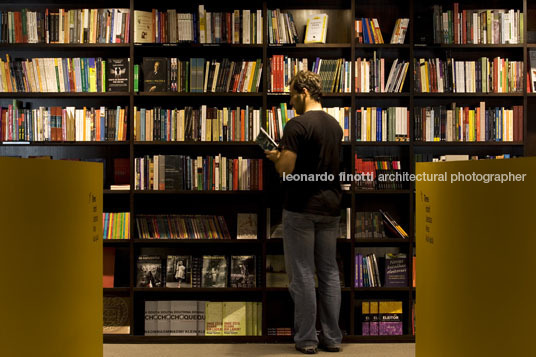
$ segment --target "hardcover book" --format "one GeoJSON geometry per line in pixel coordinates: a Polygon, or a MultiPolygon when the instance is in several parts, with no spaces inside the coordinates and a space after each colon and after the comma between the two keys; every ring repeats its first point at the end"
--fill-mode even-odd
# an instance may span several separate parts
{"type": "Polygon", "coordinates": [[[326,43],[327,30],[328,26],[328,14],[315,14],[307,19],[306,29],[304,43],[326,43]]]}
{"type": "Polygon", "coordinates": [[[104,297],[103,304],[103,334],[130,334],[129,308],[129,298],[125,297],[104,297]]]}
{"type": "Polygon", "coordinates": [[[256,261],[255,256],[231,256],[231,270],[230,283],[231,287],[236,288],[256,288],[256,261]]]}
{"type": "Polygon", "coordinates": [[[136,287],[162,287],[162,264],[160,256],[147,256],[143,255],[138,257],[137,264],[137,274],[136,287]]]}
{"type": "Polygon", "coordinates": [[[177,288],[188,288],[192,287],[192,260],[191,256],[185,256],[167,255],[166,280],[166,287],[177,288]]]}
{"type": "Polygon", "coordinates": [[[237,239],[257,239],[257,214],[253,213],[237,213],[237,239]]]}
{"type": "Polygon", "coordinates": [[[223,335],[242,336],[246,336],[246,302],[223,302],[223,335]]]}
{"type": "Polygon", "coordinates": [[[134,13],[134,43],[149,43],[153,42],[153,35],[154,37],[153,28],[153,16],[151,12],[147,11],[143,11],[135,10],[134,13]]]}
{"type": "Polygon", "coordinates": [[[142,64],[144,87],[144,92],[163,92],[167,91],[167,58],[152,58],[144,57],[142,64]]]}
{"type": "Polygon", "coordinates": [[[107,70],[106,81],[106,92],[128,92],[129,88],[129,58],[111,58],[107,60],[106,72],[107,70]]]}
{"type": "Polygon", "coordinates": [[[203,256],[202,277],[201,288],[223,288],[227,287],[227,261],[225,256],[203,256]]]}
{"type": "Polygon", "coordinates": [[[379,335],[403,335],[403,310],[401,301],[379,301],[379,335]]]}
{"type": "Polygon", "coordinates": [[[218,335],[223,335],[223,302],[207,302],[205,306],[205,316],[206,320],[205,325],[205,336],[218,335]]]}
{"type": "Polygon", "coordinates": [[[408,271],[407,258],[406,254],[402,253],[395,254],[391,253],[387,253],[385,256],[385,287],[408,287],[408,271]]]}

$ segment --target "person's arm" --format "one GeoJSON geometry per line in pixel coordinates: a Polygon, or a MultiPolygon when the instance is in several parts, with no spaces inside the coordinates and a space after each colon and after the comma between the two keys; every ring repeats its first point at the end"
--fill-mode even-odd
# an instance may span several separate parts
{"type": "Polygon", "coordinates": [[[284,176],[284,174],[291,174],[294,170],[295,165],[297,156],[293,151],[289,150],[283,150],[281,151],[275,150],[271,151],[265,151],[266,157],[270,160],[274,162],[276,169],[280,176],[284,176]]]}

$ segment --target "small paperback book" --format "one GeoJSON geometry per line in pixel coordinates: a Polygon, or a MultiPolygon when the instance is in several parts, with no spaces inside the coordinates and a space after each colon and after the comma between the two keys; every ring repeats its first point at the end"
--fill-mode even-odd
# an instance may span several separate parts
{"type": "Polygon", "coordinates": [[[255,256],[231,256],[231,273],[230,284],[232,288],[256,288],[256,265],[255,256]]]}
{"type": "Polygon", "coordinates": [[[144,90],[146,92],[163,92],[167,91],[167,58],[150,58],[144,57],[142,65],[143,72],[144,90]]]}
{"type": "Polygon", "coordinates": [[[129,74],[129,58],[112,58],[107,61],[106,92],[128,92],[129,88],[129,80],[128,82],[129,74]]]}
{"type": "Polygon", "coordinates": [[[225,256],[203,256],[202,277],[201,288],[223,288],[227,287],[227,261],[225,256]]]}
{"type": "Polygon", "coordinates": [[[267,150],[269,151],[276,150],[278,146],[276,142],[272,139],[268,133],[261,127],[259,133],[256,138],[255,141],[263,150],[267,150]]]}
{"type": "Polygon", "coordinates": [[[327,30],[328,26],[328,14],[316,14],[311,16],[307,19],[306,30],[305,36],[304,43],[326,43],[327,30]]]}
{"type": "Polygon", "coordinates": [[[192,261],[191,256],[186,256],[168,255],[167,258],[166,281],[166,287],[177,288],[188,288],[192,287],[192,261]]]}
{"type": "Polygon", "coordinates": [[[137,274],[136,287],[148,287],[152,288],[157,287],[162,287],[162,264],[160,256],[147,256],[143,255],[138,257],[137,264],[137,274]]]}
{"type": "Polygon", "coordinates": [[[237,239],[257,239],[257,214],[253,213],[238,213],[237,218],[237,239]]]}

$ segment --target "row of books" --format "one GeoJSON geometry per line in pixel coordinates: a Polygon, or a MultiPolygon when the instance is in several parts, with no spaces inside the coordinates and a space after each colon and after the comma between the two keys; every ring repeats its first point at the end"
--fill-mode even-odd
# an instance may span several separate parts
{"type": "MultiPolygon", "coordinates": [[[[262,75],[262,63],[260,58],[253,61],[233,61],[226,58],[221,60],[200,58],[191,58],[185,61],[181,61],[176,58],[152,57],[144,57],[142,62],[143,90],[147,92],[189,92],[196,93],[219,92],[259,92],[262,75]]],[[[134,65],[134,90],[139,90],[139,84],[136,80],[137,73],[139,78],[139,65],[134,65]]]]}
{"type": "Polygon", "coordinates": [[[482,57],[475,61],[460,61],[450,58],[443,60],[438,58],[424,59],[425,58],[415,59],[415,88],[417,92],[428,93],[428,92],[447,93],[514,93],[523,91],[524,70],[523,61],[511,61],[506,58],[496,57],[491,60],[485,57],[482,57]]]}
{"type": "Polygon", "coordinates": [[[390,107],[386,108],[372,107],[362,107],[356,110],[356,140],[364,142],[375,141],[375,142],[386,141],[409,141],[409,118],[410,112],[407,107],[390,107]]]}
{"type": "Polygon", "coordinates": [[[458,154],[454,154],[442,155],[438,156],[432,153],[420,153],[415,155],[415,162],[435,162],[458,161],[476,160],[497,159],[508,159],[512,157],[516,157],[510,154],[492,155],[480,155],[458,154]]]}
{"type": "Polygon", "coordinates": [[[223,216],[206,215],[146,215],[136,215],[136,225],[141,239],[231,239],[231,237],[226,222],[223,216]]]}
{"type": "Polygon", "coordinates": [[[519,44],[524,42],[524,13],[514,9],[507,10],[503,9],[473,9],[460,11],[459,3],[455,2],[452,10],[443,11],[442,5],[433,5],[433,25],[434,43],[453,44],[519,44]]]}
{"type": "Polygon", "coordinates": [[[262,31],[263,25],[262,10],[252,10],[246,9],[229,12],[207,12],[203,5],[198,5],[198,13],[178,13],[175,9],[144,11],[134,10],[135,23],[134,30],[134,43],[173,43],[188,42],[206,44],[214,43],[245,44],[262,44],[262,31]]]}
{"type": "Polygon", "coordinates": [[[402,173],[401,162],[396,158],[388,156],[376,156],[373,158],[361,158],[355,153],[355,173],[358,174],[361,179],[356,181],[356,186],[361,189],[403,189],[404,185],[402,181],[390,178],[393,174],[402,173]]]}
{"type": "Polygon", "coordinates": [[[154,301],[146,300],[145,305],[145,325],[144,330],[145,336],[262,336],[262,302],[250,301],[226,301],[222,302],[181,300],[175,301],[154,301]]]}
{"type": "Polygon", "coordinates": [[[151,109],[134,107],[134,138],[138,141],[214,141],[218,142],[237,141],[251,141],[255,139],[260,130],[261,110],[252,108],[248,106],[244,108],[237,107],[235,108],[225,107],[221,109],[203,105],[198,109],[188,106],[183,109],[166,109],[159,107],[151,109]]]}
{"type": "Polygon", "coordinates": [[[294,44],[300,41],[292,13],[290,12],[281,12],[279,8],[272,10],[268,9],[267,15],[268,23],[268,39],[270,44],[294,44]]]}
{"type": "MultiPolygon", "coordinates": [[[[383,44],[384,42],[378,20],[375,18],[363,18],[355,20],[355,35],[358,43],[369,44],[383,44]]],[[[391,44],[404,44],[405,38],[409,25],[409,18],[398,18],[395,23],[395,24],[390,41],[391,44]]]]}
{"type": "MultiPolygon", "coordinates": [[[[284,127],[288,121],[296,116],[296,113],[294,109],[289,109],[287,103],[280,103],[279,107],[273,107],[266,111],[267,130],[270,135],[276,142],[281,139],[284,127]]],[[[342,141],[350,141],[350,107],[323,107],[324,111],[334,117],[339,123],[343,131],[343,136],[342,141]]]]}
{"type": "Polygon", "coordinates": [[[395,238],[408,238],[408,236],[404,229],[394,220],[388,212],[382,210],[371,212],[365,212],[361,211],[355,212],[355,239],[378,239],[390,237],[395,238]]]}
{"type": "Polygon", "coordinates": [[[154,155],[135,158],[135,190],[197,190],[218,191],[263,190],[263,160],[259,159],[231,158],[224,157],[220,154],[216,156],[203,156],[191,157],[180,155],[154,155]]]}
{"type": "Polygon", "coordinates": [[[486,108],[485,102],[480,102],[479,106],[474,108],[468,107],[458,107],[453,102],[449,110],[447,106],[418,107],[414,108],[415,128],[415,141],[463,141],[467,142],[500,141],[523,141],[523,106],[512,106],[511,109],[504,107],[486,108]]]}
{"type": "Polygon", "coordinates": [[[188,255],[168,255],[165,260],[156,255],[140,255],[137,259],[136,287],[157,288],[161,287],[176,288],[247,288],[255,288],[257,284],[257,272],[261,272],[256,267],[257,258],[253,255],[230,256],[216,255],[192,256],[188,255]]]}
{"type": "Polygon", "coordinates": [[[385,80],[385,59],[376,57],[376,51],[374,51],[373,59],[357,58],[355,62],[355,91],[358,93],[367,93],[371,92],[384,93],[391,93],[402,92],[405,80],[409,66],[409,62],[396,59],[393,62],[386,81],[385,80]]]}
{"type": "Polygon", "coordinates": [[[199,43],[221,43],[225,37],[228,43],[258,44],[262,43],[263,33],[263,25],[262,10],[242,10],[241,20],[239,16],[239,10],[234,10],[231,17],[231,13],[212,13],[205,10],[204,5],[198,5],[199,19],[199,43]],[[224,37],[224,33],[228,34],[224,37]]]}
{"type": "Polygon", "coordinates": [[[0,92],[95,92],[118,91],[128,91],[128,59],[116,59],[123,64],[119,67],[110,66],[110,62],[114,62],[114,59],[105,60],[101,58],[44,58],[16,59],[12,61],[7,53],[6,60],[0,59],[0,92]],[[109,68],[107,71],[107,63],[109,68]]]}
{"type": "Polygon", "coordinates": [[[104,212],[103,215],[103,239],[130,239],[130,212],[104,212]]]}
{"type": "Polygon", "coordinates": [[[403,306],[402,301],[361,301],[361,330],[363,336],[403,335],[403,306]]]}
{"type": "Polygon", "coordinates": [[[383,263],[384,263],[384,284],[381,283],[379,270],[379,266],[375,253],[364,255],[358,253],[355,257],[355,270],[356,274],[354,283],[356,288],[365,287],[408,287],[408,266],[407,255],[404,253],[386,253],[383,263]]]}
{"type": "Polygon", "coordinates": [[[127,137],[127,123],[128,107],[122,108],[118,106],[114,109],[105,107],[89,108],[63,107],[59,106],[30,109],[21,108],[21,103],[15,100],[6,108],[0,107],[0,141],[125,141],[127,137]]]}
{"type": "MultiPolygon", "coordinates": [[[[336,59],[322,59],[317,57],[311,65],[310,70],[320,76],[321,84],[322,93],[349,93],[351,90],[351,62],[342,58],[336,59]]],[[[308,70],[309,66],[307,58],[290,58],[284,55],[273,55],[269,60],[269,70],[270,76],[269,91],[275,93],[286,92],[290,92],[289,82],[296,73],[301,70],[308,70]]]]}
{"type": "Polygon", "coordinates": [[[20,11],[0,11],[0,42],[5,43],[111,43],[129,43],[130,13],[129,9],[58,9],[44,9],[32,11],[25,8],[20,11]]]}

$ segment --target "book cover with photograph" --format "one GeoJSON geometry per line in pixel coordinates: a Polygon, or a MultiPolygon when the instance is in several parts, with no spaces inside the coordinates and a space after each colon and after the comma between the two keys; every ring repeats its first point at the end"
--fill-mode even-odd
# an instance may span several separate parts
{"type": "Polygon", "coordinates": [[[166,282],[166,287],[177,288],[188,288],[192,287],[192,260],[191,256],[187,256],[167,255],[166,282]]]}
{"type": "Polygon", "coordinates": [[[251,255],[249,256],[231,256],[231,270],[230,283],[231,287],[236,288],[256,288],[256,261],[255,256],[251,255]]]}
{"type": "Polygon", "coordinates": [[[144,92],[163,92],[167,91],[167,58],[154,58],[144,57],[142,65],[143,74],[144,92]]]}
{"type": "Polygon", "coordinates": [[[203,256],[202,277],[201,288],[223,288],[227,287],[227,261],[225,256],[203,256]]]}
{"type": "Polygon", "coordinates": [[[160,256],[145,256],[143,255],[138,257],[137,264],[137,274],[136,287],[148,287],[152,288],[157,287],[162,287],[162,262],[160,256]]]}

